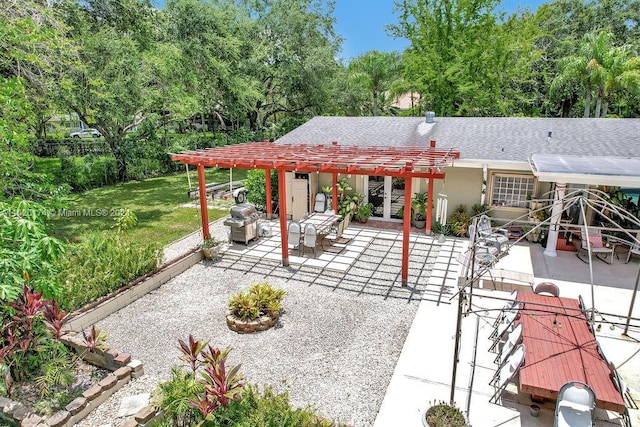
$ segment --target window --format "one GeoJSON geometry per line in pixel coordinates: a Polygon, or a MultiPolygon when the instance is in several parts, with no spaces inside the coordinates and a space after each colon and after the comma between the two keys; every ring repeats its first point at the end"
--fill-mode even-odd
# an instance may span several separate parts
{"type": "Polygon", "coordinates": [[[534,193],[534,186],[535,184],[533,176],[519,175],[494,174],[492,177],[493,180],[492,185],[491,206],[501,206],[522,208],[526,208],[527,196],[534,193]]]}

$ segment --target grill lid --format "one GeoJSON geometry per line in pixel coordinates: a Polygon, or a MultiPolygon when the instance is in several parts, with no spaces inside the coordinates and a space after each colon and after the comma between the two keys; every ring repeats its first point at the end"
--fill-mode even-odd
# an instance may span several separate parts
{"type": "Polygon", "coordinates": [[[250,203],[243,203],[237,204],[232,206],[230,210],[230,214],[232,218],[237,220],[241,220],[258,219],[258,213],[254,205],[250,203]]]}

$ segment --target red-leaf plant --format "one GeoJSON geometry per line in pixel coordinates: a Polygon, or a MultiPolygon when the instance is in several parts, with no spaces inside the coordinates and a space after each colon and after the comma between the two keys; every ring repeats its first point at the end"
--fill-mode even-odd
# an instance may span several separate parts
{"type": "Polygon", "coordinates": [[[5,311],[0,311],[0,317],[2,321],[2,327],[0,331],[0,363],[8,367],[12,377],[21,380],[24,376],[18,362],[19,358],[34,349],[41,341],[52,338],[52,336],[47,334],[45,329],[40,327],[41,321],[52,332],[53,338],[59,338],[66,319],[66,313],[60,310],[58,304],[51,300],[42,299],[42,294],[34,291],[25,285],[15,302],[7,302],[5,311]]]}
{"type": "Polygon", "coordinates": [[[188,401],[206,418],[219,407],[227,407],[232,400],[239,401],[241,397],[244,377],[239,373],[240,365],[232,366],[227,370],[226,359],[231,349],[229,347],[222,349],[215,348],[200,340],[195,340],[191,334],[188,341],[179,340],[179,348],[183,354],[180,358],[190,366],[194,375],[199,367],[204,366],[203,372],[199,373],[204,386],[204,395],[188,401]]]}
{"type": "Polygon", "coordinates": [[[178,338],[179,347],[180,351],[184,354],[179,359],[184,361],[189,365],[191,369],[194,374],[201,365],[202,361],[200,357],[208,342],[204,342],[200,340],[195,339],[191,333],[188,338],[188,343],[178,338]]]}
{"type": "Polygon", "coordinates": [[[82,331],[84,344],[86,348],[89,352],[93,352],[96,349],[100,349],[104,348],[104,344],[106,340],[106,333],[101,332],[101,330],[94,325],[93,326],[88,334],[84,329],[82,331]]]}

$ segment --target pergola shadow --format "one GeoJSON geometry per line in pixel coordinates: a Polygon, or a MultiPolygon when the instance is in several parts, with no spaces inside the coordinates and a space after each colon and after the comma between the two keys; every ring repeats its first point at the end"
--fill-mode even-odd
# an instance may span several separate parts
{"type": "Polygon", "coordinates": [[[402,249],[401,241],[376,238],[372,241],[346,272],[307,266],[284,267],[276,261],[263,258],[225,255],[215,263],[216,267],[234,270],[242,274],[250,273],[264,276],[266,279],[275,278],[305,282],[310,286],[323,286],[335,291],[355,293],[359,295],[370,295],[379,296],[385,299],[403,299],[409,302],[425,300],[449,304],[450,297],[455,292],[452,287],[441,284],[429,284],[429,278],[441,245],[414,242],[410,243],[410,266],[407,286],[402,287],[401,266],[402,249]]]}

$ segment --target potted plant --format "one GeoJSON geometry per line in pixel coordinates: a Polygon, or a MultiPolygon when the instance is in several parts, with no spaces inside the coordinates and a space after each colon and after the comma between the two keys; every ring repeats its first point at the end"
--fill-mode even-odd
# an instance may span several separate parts
{"type": "Polygon", "coordinates": [[[420,193],[415,193],[415,195],[411,202],[413,214],[413,219],[414,225],[418,228],[425,228],[426,213],[426,209],[428,200],[428,196],[426,192],[418,192],[420,193]]]}
{"type": "Polygon", "coordinates": [[[416,212],[414,215],[414,226],[419,229],[421,229],[425,228],[426,224],[426,218],[424,213],[420,212],[416,212]]]}
{"type": "Polygon", "coordinates": [[[421,414],[423,426],[428,427],[467,427],[468,425],[464,415],[461,410],[454,405],[449,404],[443,401],[439,402],[434,402],[423,412],[421,414]]]}
{"type": "Polygon", "coordinates": [[[361,204],[358,208],[355,214],[355,219],[360,222],[362,223],[366,223],[371,216],[373,212],[373,205],[370,203],[364,203],[366,204],[361,204]]]}
{"type": "Polygon", "coordinates": [[[219,250],[220,246],[225,242],[212,236],[210,236],[203,241],[200,246],[201,251],[204,257],[208,259],[212,259],[217,257],[219,250]]]}

